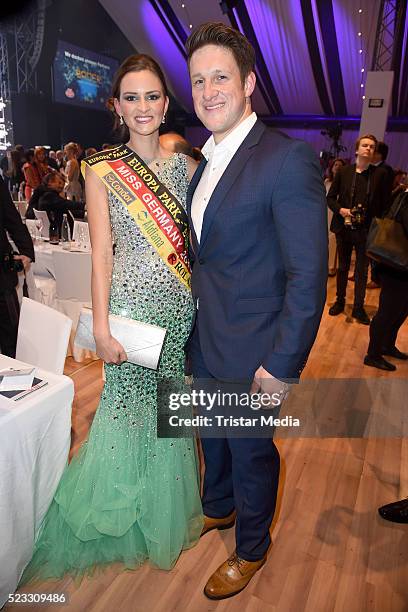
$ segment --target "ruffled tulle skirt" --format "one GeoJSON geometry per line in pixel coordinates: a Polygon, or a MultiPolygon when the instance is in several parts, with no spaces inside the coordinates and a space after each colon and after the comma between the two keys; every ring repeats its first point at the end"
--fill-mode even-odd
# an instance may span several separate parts
{"type": "Polygon", "coordinates": [[[37,536],[33,558],[24,573],[20,585],[36,579],[60,578],[67,573],[75,577],[93,573],[96,568],[117,562],[123,563],[126,568],[134,568],[147,560],[159,568],[170,569],[176,561],[181,551],[194,545],[200,536],[203,521],[200,497],[195,440],[157,438],[156,426],[157,400],[157,377],[155,372],[126,363],[121,366],[106,366],[106,385],[87,440],[64,472],[53,500],[37,536]]]}

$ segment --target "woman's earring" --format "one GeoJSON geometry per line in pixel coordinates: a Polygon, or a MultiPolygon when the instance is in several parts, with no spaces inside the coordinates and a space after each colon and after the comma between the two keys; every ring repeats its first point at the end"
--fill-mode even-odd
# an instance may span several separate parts
{"type": "Polygon", "coordinates": [[[124,116],[120,115],[120,119],[119,121],[120,125],[123,125],[124,123],[123,117],[124,116]]]}
{"type": "Polygon", "coordinates": [[[166,121],[166,114],[164,114],[162,119],[162,123],[163,125],[166,121]]]}

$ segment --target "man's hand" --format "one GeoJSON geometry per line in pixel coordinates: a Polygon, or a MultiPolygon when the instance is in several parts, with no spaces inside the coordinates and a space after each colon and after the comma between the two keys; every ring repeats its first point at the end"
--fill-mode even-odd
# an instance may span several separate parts
{"type": "Polygon", "coordinates": [[[346,208],[340,208],[339,212],[342,217],[345,218],[349,216],[352,216],[351,211],[350,209],[346,208]]]}
{"type": "Polygon", "coordinates": [[[280,396],[280,401],[282,402],[288,394],[290,387],[288,384],[276,378],[261,366],[260,366],[255,373],[253,382],[251,388],[250,393],[266,393],[271,396],[271,402],[275,394],[275,397],[280,396]]]}
{"type": "Polygon", "coordinates": [[[27,272],[29,271],[31,264],[31,259],[28,257],[24,255],[14,255],[14,259],[22,261],[24,267],[24,271],[27,272]]]}

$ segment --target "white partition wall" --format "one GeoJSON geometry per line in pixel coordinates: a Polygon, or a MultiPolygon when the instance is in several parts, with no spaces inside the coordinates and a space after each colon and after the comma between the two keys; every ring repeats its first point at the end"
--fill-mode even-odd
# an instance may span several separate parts
{"type": "Polygon", "coordinates": [[[365,89],[365,95],[359,135],[372,134],[379,140],[384,140],[384,136],[386,129],[392,95],[392,91],[394,71],[368,71],[365,89]]]}

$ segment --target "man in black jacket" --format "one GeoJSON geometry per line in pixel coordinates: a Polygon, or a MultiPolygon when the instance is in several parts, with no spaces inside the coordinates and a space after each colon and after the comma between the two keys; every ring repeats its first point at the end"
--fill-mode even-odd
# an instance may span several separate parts
{"type": "Polygon", "coordinates": [[[23,269],[28,270],[32,261],[34,261],[34,247],[29,233],[13,203],[9,192],[3,180],[0,177],[0,349],[3,354],[14,357],[16,349],[19,313],[19,304],[16,289],[18,282],[17,270],[19,266],[23,269]],[[13,250],[6,233],[10,235],[20,254],[13,256],[13,250]]]}
{"type": "Polygon", "coordinates": [[[352,250],[356,251],[354,304],[352,314],[355,319],[361,323],[369,325],[370,320],[364,308],[364,303],[367,281],[369,259],[366,255],[366,247],[367,233],[373,216],[382,216],[384,212],[384,202],[388,201],[387,192],[387,174],[385,169],[373,167],[371,163],[377,142],[376,136],[366,135],[358,139],[356,143],[356,163],[342,168],[337,172],[327,196],[328,206],[334,213],[330,229],[336,234],[336,239],[339,259],[337,275],[337,298],[335,303],[328,312],[332,317],[344,312],[347,283],[350,266],[352,250]]]}
{"type": "Polygon", "coordinates": [[[391,204],[391,198],[393,186],[394,178],[394,170],[386,161],[388,154],[389,148],[387,144],[381,141],[379,141],[373,156],[373,160],[372,164],[377,167],[385,170],[387,175],[386,191],[388,198],[383,204],[384,212],[387,212],[391,204]]]}
{"type": "MultiPolygon", "coordinates": [[[[394,178],[394,170],[386,161],[389,149],[388,145],[384,141],[379,141],[373,156],[372,165],[384,169],[387,174],[387,185],[386,189],[387,199],[383,202],[382,209],[384,215],[387,212],[391,205],[392,201],[392,194],[394,178]]],[[[368,283],[366,288],[373,289],[378,289],[379,285],[374,281],[372,267],[371,265],[371,279],[368,283]]]]}
{"type": "MultiPolygon", "coordinates": [[[[64,186],[64,180],[60,173],[56,172],[51,172],[43,178],[41,185],[35,189],[29,202],[26,214],[26,218],[35,219],[34,209],[41,211],[46,211],[50,219],[50,213],[53,213],[60,232],[64,214],[71,212],[74,217],[80,218],[84,217],[85,206],[83,202],[77,202],[69,200],[61,196],[64,186]]],[[[71,233],[73,228],[72,216],[68,215],[68,221],[71,227],[71,233]]]]}
{"type": "MultiPolygon", "coordinates": [[[[370,341],[364,363],[366,365],[388,371],[396,371],[396,366],[385,359],[383,355],[392,357],[398,360],[408,361],[408,354],[401,352],[396,346],[396,342],[399,331],[408,316],[408,270],[397,269],[382,262],[375,263],[374,272],[375,277],[381,287],[378,310],[370,324],[370,341]]],[[[395,215],[394,220],[401,225],[404,230],[406,239],[408,239],[408,190],[399,196],[390,212],[395,215]]],[[[404,243],[400,247],[404,249],[404,243]]]]}

